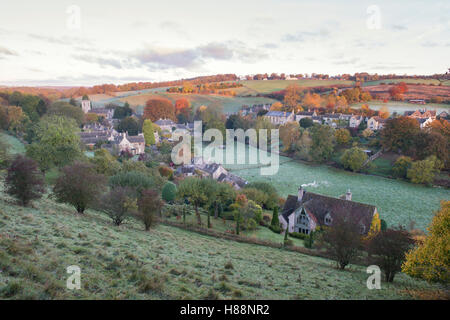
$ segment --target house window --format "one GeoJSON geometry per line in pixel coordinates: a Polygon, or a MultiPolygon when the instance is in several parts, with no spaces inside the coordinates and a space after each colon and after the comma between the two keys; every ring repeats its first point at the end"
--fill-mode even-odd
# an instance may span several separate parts
{"type": "Polygon", "coordinates": [[[364,234],[366,229],[364,225],[361,223],[360,226],[360,233],[363,234],[364,234]]]}

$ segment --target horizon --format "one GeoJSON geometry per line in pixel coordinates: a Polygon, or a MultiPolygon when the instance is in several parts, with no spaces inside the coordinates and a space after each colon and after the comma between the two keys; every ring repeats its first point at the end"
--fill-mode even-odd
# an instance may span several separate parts
{"type": "Polygon", "coordinates": [[[425,75],[441,74],[447,72],[450,50],[450,20],[450,4],[440,1],[395,2],[380,1],[376,4],[351,0],[344,3],[323,2],[311,4],[304,1],[230,1],[225,6],[201,0],[194,3],[175,2],[170,5],[133,0],[126,3],[112,3],[102,0],[94,3],[84,0],[77,1],[75,5],[68,1],[54,2],[46,0],[35,3],[20,0],[8,5],[8,10],[0,11],[0,86],[65,87],[91,86],[108,83],[121,84],[133,82],[159,82],[186,79],[205,75],[229,73],[240,75],[263,73],[318,73],[332,76],[365,72],[372,74],[425,75]]]}

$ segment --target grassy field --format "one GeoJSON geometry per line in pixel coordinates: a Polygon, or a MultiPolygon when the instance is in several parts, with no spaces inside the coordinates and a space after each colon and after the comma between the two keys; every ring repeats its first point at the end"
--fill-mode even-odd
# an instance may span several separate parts
{"type": "Polygon", "coordinates": [[[127,102],[139,112],[142,112],[143,106],[145,105],[146,101],[152,98],[166,98],[173,102],[181,98],[186,98],[195,109],[203,105],[214,107],[222,108],[223,112],[229,113],[239,111],[243,105],[266,104],[271,104],[276,100],[262,97],[250,97],[246,98],[242,97],[232,97],[217,95],[180,94],[161,92],[153,92],[151,93],[146,93],[124,97],[118,100],[123,103],[127,102]]]}
{"type": "Polygon", "coordinates": [[[351,86],[355,83],[353,81],[337,80],[321,80],[302,79],[298,80],[261,80],[239,81],[245,86],[242,88],[232,90],[236,91],[240,95],[246,95],[265,94],[273,92],[282,90],[289,86],[289,85],[296,84],[302,87],[306,87],[329,86],[340,85],[351,86]]]}
{"type": "Polygon", "coordinates": [[[425,109],[435,110],[439,113],[443,111],[449,111],[450,105],[446,104],[440,104],[428,103],[425,105],[421,105],[413,104],[405,102],[389,101],[386,104],[382,101],[377,100],[373,100],[366,103],[357,103],[349,106],[355,108],[360,108],[364,104],[368,104],[370,108],[374,110],[380,110],[383,106],[387,107],[390,113],[396,112],[403,115],[404,112],[407,111],[421,109],[425,109]]]}
{"type": "Polygon", "coordinates": [[[12,154],[25,153],[25,147],[23,143],[15,137],[14,137],[3,132],[0,132],[0,139],[6,142],[10,147],[9,152],[12,154]]]}
{"type": "Polygon", "coordinates": [[[83,216],[76,215],[73,208],[58,204],[46,198],[35,202],[32,208],[23,208],[15,205],[13,200],[3,194],[0,186],[0,298],[5,299],[204,299],[208,298],[235,299],[412,299],[419,293],[433,293],[440,288],[399,274],[393,284],[382,283],[382,290],[367,290],[366,285],[367,275],[364,268],[352,265],[348,270],[338,271],[332,261],[288,251],[209,237],[172,227],[160,225],[149,232],[144,232],[141,225],[132,220],[120,227],[114,227],[106,216],[90,210],[83,216]],[[67,273],[66,267],[76,265],[81,268],[81,290],[66,290],[67,273]]]}

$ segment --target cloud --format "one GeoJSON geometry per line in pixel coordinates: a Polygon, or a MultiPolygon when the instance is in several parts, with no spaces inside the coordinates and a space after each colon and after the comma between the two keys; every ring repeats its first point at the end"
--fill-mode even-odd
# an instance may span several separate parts
{"type": "Polygon", "coordinates": [[[391,26],[391,29],[398,31],[403,31],[408,29],[405,25],[395,24],[391,26]]]}
{"type": "Polygon", "coordinates": [[[316,32],[305,31],[294,33],[286,34],[282,37],[282,41],[287,42],[301,42],[313,40],[318,40],[322,39],[327,38],[330,36],[331,32],[327,29],[323,28],[316,32]]]}
{"type": "Polygon", "coordinates": [[[28,36],[33,39],[50,43],[54,44],[63,45],[85,44],[92,44],[91,41],[85,38],[75,37],[70,37],[66,36],[60,37],[55,37],[39,35],[30,33],[28,36]]]}
{"type": "Polygon", "coordinates": [[[83,61],[89,63],[97,64],[102,67],[109,67],[107,66],[113,67],[117,69],[123,69],[122,63],[119,59],[113,58],[107,58],[99,57],[88,55],[73,55],[72,57],[78,60],[83,61]]]}
{"type": "Polygon", "coordinates": [[[0,58],[7,56],[18,56],[18,53],[15,52],[5,47],[1,46],[0,47],[0,58]]]}
{"type": "Polygon", "coordinates": [[[245,44],[239,41],[231,41],[227,42],[213,42],[195,47],[191,48],[167,48],[149,47],[136,51],[130,55],[130,58],[136,59],[139,63],[147,65],[152,70],[161,69],[176,68],[193,69],[198,68],[206,62],[211,60],[224,61],[238,60],[251,63],[267,57],[266,53],[261,53],[260,50],[248,48],[245,44]]]}

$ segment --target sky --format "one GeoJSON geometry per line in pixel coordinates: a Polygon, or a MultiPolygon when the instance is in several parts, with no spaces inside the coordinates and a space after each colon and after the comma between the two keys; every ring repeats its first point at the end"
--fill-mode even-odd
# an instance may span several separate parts
{"type": "Polygon", "coordinates": [[[0,85],[85,86],[107,83],[118,84],[137,81],[163,81],[224,73],[243,75],[261,73],[325,73],[331,75],[360,72],[384,74],[427,74],[444,73],[450,66],[450,1],[375,1],[362,1],[240,0],[214,1],[210,0],[170,1],[138,0],[119,1],[103,0],[67,0],[49,1],[0,0],[0,85]]]}

